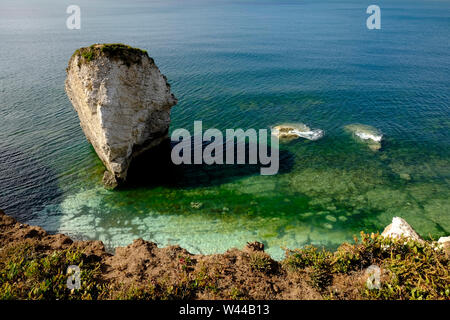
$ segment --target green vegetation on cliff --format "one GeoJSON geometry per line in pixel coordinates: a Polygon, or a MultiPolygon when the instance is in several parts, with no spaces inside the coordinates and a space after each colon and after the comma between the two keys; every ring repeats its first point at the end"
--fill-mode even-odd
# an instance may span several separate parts
{"type": "Polygon", "coordinates": [[[98,282],[100,263],[89,260],[84,253],[77,249],[57,250],[49,254],[41,253],[38,246],[27,243],[23,243],[18,245],[6,248],[0,252],[0,299],[59,300],[80,300],[101,299],[104,294],[102,286],[98,282]],[[67,288],[67,280],[69,276],[66,272],[68,265],[78,265],[81,270],[81,289],[72,291],[67,288]]]}
{"type": "MultiPolygon", "coordinates": [[[[420,299],[450,299],[450,261],[447,253],[436,245],[430,242],[421,243],[405,238],[395,239],[385,238],[377,234],[366,234],[361,231],[361,240],[356,239],[353,245],[343,244],[333,253],[310,246],[299,250],[288,251],[287,256],[283,263],[292,269],[298,271],[309,269],[312,284],[325,292],[337,276],[345,276],[365,270],[371,266],[378,266],[381,271],[380,288],[372,289],[365,287],[359,287],[360,298],[389,300],[420,299]]],[[[328,292],[331,298],[336,298],[333,292],[328,292]]]]}
{"type": "MultiPolygon", "coordinates": [[[[122,279],[103,278],[104,262],[101,257],[90,255],[72,247],[62,250],[43,251],[37,242],[25,242],[4,247],[0,252],[0,299],[149,299],[153,300],[180,299],[256,299],[265,298],[276,299],[283,298],[284,291],[296,286],[303,292],[314,290],[314,294],[302,298],[317,299],[442,299],[450,299],[449,257],[447,252],[430,242],[420,243],[403,238],[395,240],[383,238],[379,235],[361,233],[361,239],[355,239],[355,244],[343,244],[337,251],[333,252],[311,246],[295,250],[288,250],[282,262],[273,261],[261,248],[254,249],[250,243],[243,251],[236,250],[217,256],[198,256],[183,254],[170,258],[170,265],[163,265],[166,275],[151,280],[124,285],[122,279]],[[68,265],[80,265],[81,273],[81,290],[69,290],[66,286],[68,265]],[[370,265],[377,265],[381,271],[380,288],[370,290],[366,285],[367,276],[366,271],[370,265]],[[243,276],[248,283],[233,278],[243,276]],[[267,284],[271,284],[272,289],[268,289],[267,284]]],[[[164,255],[174,255],[164,251],[164,255]]]]}
{"type": "Polygon", "coordinates": [[[132,47],[131,46],[119,43],[111,43],[109,44],[94,44],[88,47],[84,47],[76,50],[72,57],[77,56],[81,56],[79,63],[79,65],[90,62],[94,60],[103,55],[109,58],[113,59],[117,59],[121,61],[126,65],[129,66],[132,64],[141,62],[142,56],[148,56],[147,51],[132,47]]]}

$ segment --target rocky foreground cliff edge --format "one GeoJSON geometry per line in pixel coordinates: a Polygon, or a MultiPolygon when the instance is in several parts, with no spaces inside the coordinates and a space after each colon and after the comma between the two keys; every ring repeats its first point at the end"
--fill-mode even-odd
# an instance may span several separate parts
{"type": "Polygon", "coordinates": [[[0,210],[0,299],[216,299],[450,299],[450,284],[449,269],[450,239],[442,237],[438,243],[420,239],[412,228],[402,218],[394,218],[393,222],[382,235],[362,233],[360,239],[354,244],[344,243],[334,252],[311,247],[287,251],[284,261],[274,261],[264,250],[264,245],[258,242],[248,243],[243,250],[231,249],[224,253],[210,255],[192,254],[178,246],[159,247],[154,243],[138,239],[128,246],[116,248],[114,255],[107,252],[101,241],[75,241],[62,234],[50,235],[41,228],[20,223],[0,210]],[[69,265],[79,265],[81,270],[81,289],[69,290],[66,285],[68,275],[66,270],[69,265]],[[367,284],[370,266],[380,267],[380,288],[368,289],[367,284]]]}
{"type": "Polygon", "coordinates": [[[75,51],[68,64],[65,85],[66,92],[79,117],[82,129],[87,139],[92,145],[107,169],[103,181],[106,187],[113,188],[121,184],[126,180],[128,169],[133,158],[145,151],[158,145],[167,138],[170,121],[170,110],[178,102],[171,90],[166,78],[160,71],[153,60],[146,51],[121,44],[96,44],[89,47],[81,48],[75,51]]]}

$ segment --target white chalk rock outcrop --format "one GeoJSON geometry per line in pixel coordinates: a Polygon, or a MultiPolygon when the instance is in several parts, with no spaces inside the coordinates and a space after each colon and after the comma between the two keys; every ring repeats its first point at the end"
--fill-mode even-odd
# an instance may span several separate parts
{"type": "Polygon", "coordinates": [[[381,235],[386,238],[388,237],[395,238],[405,237],[416,241],[421,242],[423,241],[420,237],[410,225],[403,219],[399,217],[395,217],[392,219],[392,223],[387,226],[384,230],[381,235]]]}
{"type": "Polygon", "coordinates": [[[141,153],[159,144],[167,138],[170,121],[170,110],[177,102],[165,77],[145,51],[120,44],[98,44],[88,47],[79,49],[74,53],[69,62],[65,84],[66,92],[79,116],[81,126],[87,139],[93,146],[97,154],[107,168],[103,180],[106,186],[114,187],[126,180],[128,168],[132,159],[141,153]]]}
{"type": "Polygon", "coordinates": [[[438,241],[438,245],[442,248],[450,251],[450,236],[446,236],[448,237],[440,237],[438,241]]]}

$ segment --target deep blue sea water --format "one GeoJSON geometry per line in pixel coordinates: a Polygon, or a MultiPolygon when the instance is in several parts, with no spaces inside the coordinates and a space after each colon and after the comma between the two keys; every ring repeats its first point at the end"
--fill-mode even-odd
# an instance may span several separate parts
{"type": "Polygon", "coordinates": [[[179,244],[194,253],[222,252],[231,247],[242,247],[247,241],[262,240],[273,257],[282,258],[282,247],[300,247],[310,243],[334,247],[361,231],[381,231],[395,215],[403,217],[424,237],[450,235],[450,106],[450,1],[375,1],[381,8],[381,30],[368,30],[366,9],[373,1],[346,0],[340,1],[199,0],[131,1],[43,1],[1,0],[0,10],[0,207],[21,221],[39,225],[52,232],[62,232],[77,238],[102,240],[110,247],[127,244],[139,237],[164,245],[179,244]],[[325,137],[316,141],[299,139],[281,145],[282,169],[277,176],[260,176],[256,170],[236,167],[210,168],[203,166],[182,169],[176,179],[117,191],[105,191],[100,182],[104,168],[82,133],[77,116],[64,92],[65,69],[70,56],[78,47],[110,42],[121,42],[147,50],[167,77],[179,102],[172,112],[171,132],[177,128],[192,129],[194,120],[202,120],[204,128],[266,128],[283,122],[302,123],[325,130],[325,137]],[[344,125],[359,123],[375,127],[384,134],[383,148],[375,153],[344,131],[344,125]],[[66,7],[77,3],[81,8],[81,30],[67,30],[66,7]]]}

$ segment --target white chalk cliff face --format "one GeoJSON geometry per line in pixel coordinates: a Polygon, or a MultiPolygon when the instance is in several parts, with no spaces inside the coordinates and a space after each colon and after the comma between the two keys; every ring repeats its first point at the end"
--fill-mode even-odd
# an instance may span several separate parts
{"type": "Polygon", "coordinates": [[[88,140],[92,145],[107,169],[103,180],[106,186],[114,187],[126,180],[128,168],[132,159],[141,153],[159,144],[167,138],[170,121],[170,110],[177,102],[165,77],[145,51],[118,44],[109,45],[95,45],[77,50],[69,61],[65,86],[66,92],[79,116],[81,126],[88,140]]]}

